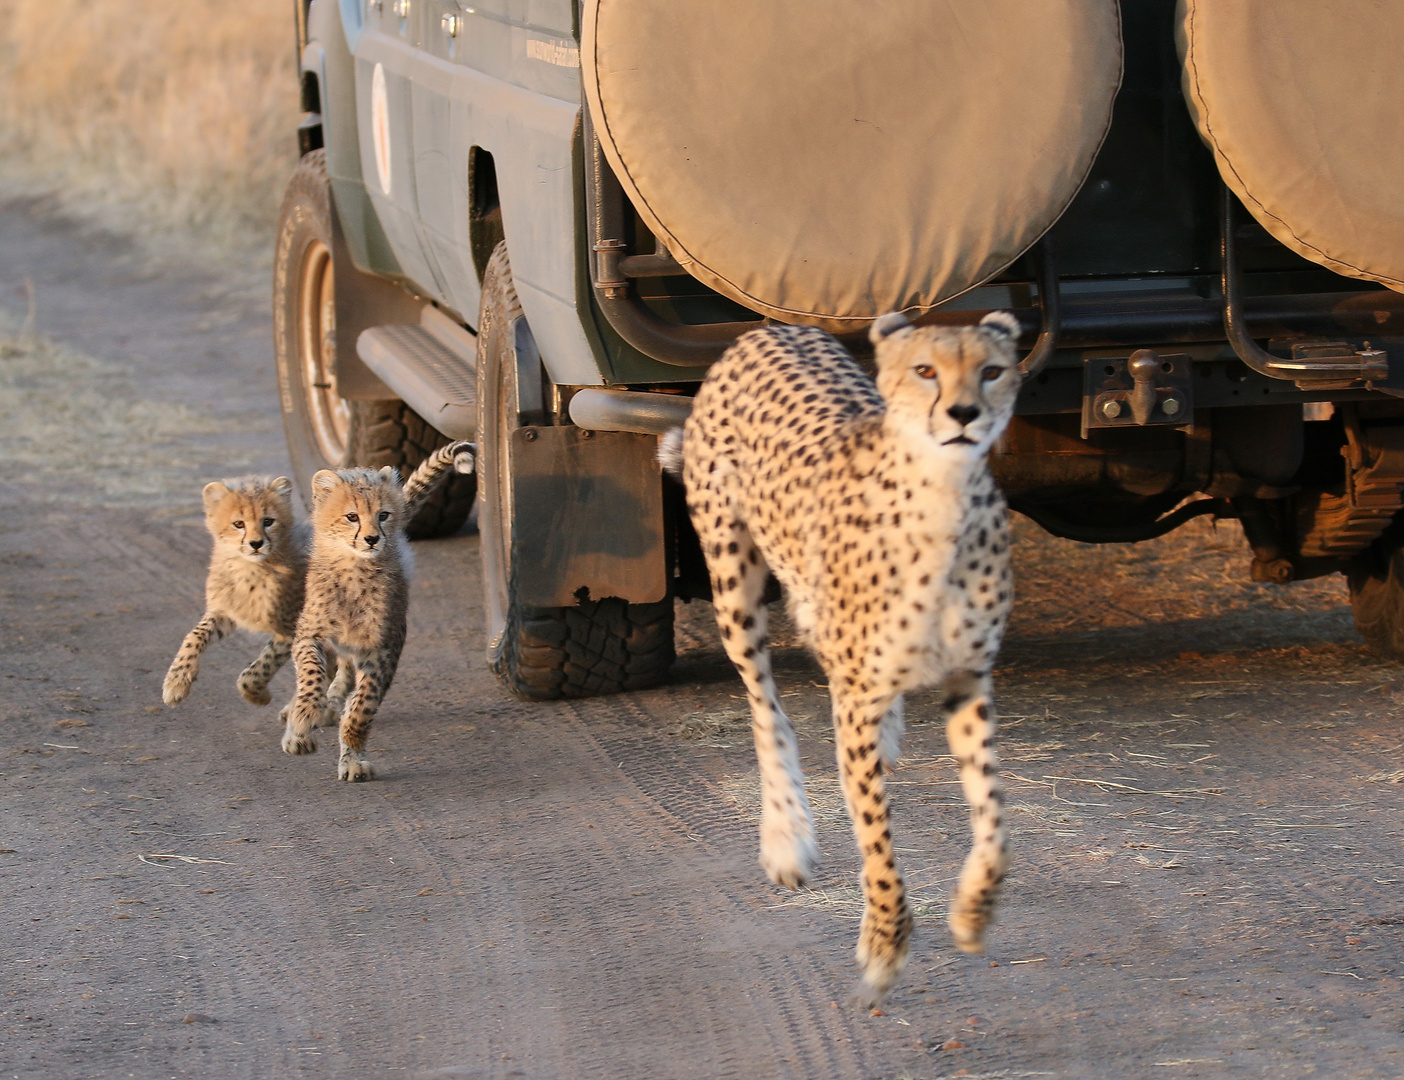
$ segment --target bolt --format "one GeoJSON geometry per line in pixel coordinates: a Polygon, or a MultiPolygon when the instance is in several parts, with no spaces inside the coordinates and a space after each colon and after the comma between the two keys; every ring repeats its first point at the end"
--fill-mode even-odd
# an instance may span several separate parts
{"type": "Polygon", "coordinates": [[[1104,401],[1101,407],[1102,416],[1106,419],[1114,419],[1120,416],[1122,412],[1122,406],[1120,402],[1114,399],[1104,401]]]}
{"type": "Polygon", "coordinates": [[[581,429],[581,439],[590,439],[594,437],[595,433],[593,429],[581,429]]]}
{"type": "Polygon", "coordinates": [[[1165,415],[1170,416],[1175,416],[1180,412],[1181,404],[1177,398],[1170,397],[1162,402],[1161,407],[1165,415]]]}
{"type": "Polygon", "coordinates": [[[537,440],[538,435],[537,431],[533,428],[528,427],[528,428],[523,429],[523,439],[529,442],[537,440]]]}

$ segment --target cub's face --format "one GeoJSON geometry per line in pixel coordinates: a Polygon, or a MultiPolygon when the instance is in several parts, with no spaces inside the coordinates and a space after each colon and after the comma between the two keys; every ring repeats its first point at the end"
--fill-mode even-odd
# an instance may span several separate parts
{"type": "Polygon", "coordinates": [[[313,476],[313,522],[317,537],[365,559],[378,559],[394,545],[403,529],[404,505],[395,469],[387,467],[380,470],[353,469],[337,472],[322,470],[313,476]]]}
{"type": "Polygon", "coordinates": [[[891,419],[902,429],[927,434],[947,454],[975,457],[985,454],[1003,432],[1011,418],[1020,385],[1015,348],[1019,332],[1017,320],[1007,312],[993,312],[976,327],[913,327],[899,314],[880,318],[870,332],[876,346],[879,390],[886,401],[891,419]]]}
{"type": "Polygon", "coordinates": [[[218,549],[229,555],[235,555],[256,563],[285,554],[294,522],[291,501],[292,483],[286,476],[270,480],[263,478],[252,478],[210,483],[203,489],[206,523],[218,549]]]}

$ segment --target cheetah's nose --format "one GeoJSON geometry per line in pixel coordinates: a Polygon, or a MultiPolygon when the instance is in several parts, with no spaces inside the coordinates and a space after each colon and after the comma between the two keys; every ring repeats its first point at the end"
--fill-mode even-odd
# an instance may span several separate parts
{"type": "Polygon", "coordinates": [[[369,535],[363,538],[368,546],[368,547],[373,548],[376,546],[380,538],[378,535],[369,535]]]}
{"type": "Polygon", "coordinates": [[[260,539],[260,540],[249,540],[249,546],[252,550],[257,551],[262,547],[265,541],[260,539]]]}
{"type": "Polygon", "coordinates": [[[978,405],[952,405],[947,410],[948,415],[963,425],[968,424],[980,416],[981,410],[978,405]]]}

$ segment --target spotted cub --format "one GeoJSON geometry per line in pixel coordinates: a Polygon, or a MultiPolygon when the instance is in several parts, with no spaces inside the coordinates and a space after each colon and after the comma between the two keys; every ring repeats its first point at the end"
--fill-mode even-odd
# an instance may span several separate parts
{"type": "Polygon", "coordinates": [[[406,631],[410,554],[402,530],[408,518],[404,496],[393,468],[320,471],[312,478],[313,539],[307,574],[306,602],[297,624],[293,652],[297,676],[296,694],[288,715],[281,747],[290,754],[312,753],[317,748],[311,732],[325,708],[328,652],[334,653],[354,682],[340,722],[339,779],[351,781],[372,780],[374,773],[365,751],[367,735],[379,705],[394,678],[406,631]]]}
{"type": "Polygon", "coordinates": [[[201,655],[211,642],[238,628],[272,636],[254,661],[240,674],[237,685],[240,694],[252,705],[267,705],[271,699],[267,684],[290,656],[293,634],[302,605],[308,546],[308,529],[293,520],[290,479],[250,476],[208,483],[203,490],[206,525],[215,543],[206,582],[206,612],[183,641],[163,681],[163,701],[172,707],[185,700],[198,674],[201,655]]]}
{"type": "Polygon", "coordinates": [[[863,859],[864,910],[856,953],[870,997],[877,999],[895,983],[908,953],[912,921],[890,831],[883,768],[895,765],[902,726],[902,693],[926,686],[943,690],[947,734],[970,808],[974,841],[952,899],[948,923],[961,950],[979,953],[1008,861],[996,760],[990,674],[1012,599],[1006,505],[987,468],[987,453],[1010,419],[1020,382],[1013,351],[1019,325],[1009,313],[995,312],[974,328],[913,328],[901,314],[884,315],[873,327],[877,369],[876,386],[832,336],[814,328],[771,326],[744,335],[709,372],[684,429],[681,452],[689,511],[707,559],[722,642],[746,685],[762,781],[761,863],[775,882],[798,888],[811,874],[818,854],[792,727],[780,706],[766,647],[767,610],[761,599],[771,571],[786,589],[794,620],[828,676],[842,787],[863,859]]]}
{"type": "MultiPolygon", "coordinates": [[[[198,674],[201,655],[211,642],[236,628],[272,635],[270,641],[240,676],[236,687],[249,703],[261,706],[270,703],[269,682],[290,656],[295,628],[303,606],[310,540],[309,525],[295,522],[292,507],[292,482],[286,477],[246,477],[208,483],[203,490],[206,524],[215,542],[206,584],[206,612],[184,640],[163,681],[163,701],[172,707],[185,700],[198,674]]],[[[475,461],[473,443],[458,441],[437,449],[415,469],[403,486],[406,520],[410,520],[452,471],[472,473],[475,461]]],[[[335,724],[352,686],[353,671],[329,653],[326,664],[336,675],[319,723],[335,724]]],[[[289,707],[285,707],[279,720],[286,721],[289,707]]]]}

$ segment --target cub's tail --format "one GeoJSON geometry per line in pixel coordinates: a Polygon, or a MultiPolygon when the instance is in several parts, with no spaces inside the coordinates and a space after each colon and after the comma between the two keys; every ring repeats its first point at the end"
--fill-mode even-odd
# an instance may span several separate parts
{"type": "Polygon", "coordinates": [[[677,478],[681,479],[683,472],[683,454],[684,428],[680,426],[671,429],[660,437],[656,457],[659,463],[665,471],[677,478]]]}
{"type": "Polygon", "coordinates": [[[403,494],[406,505],[406,520],[412,520],[417,512],[451,471],[469,475],[475,470],[476,456],[476,444],[465,441],[456,441],[434,451],[413,472],[404,483],[403,494]]]}

